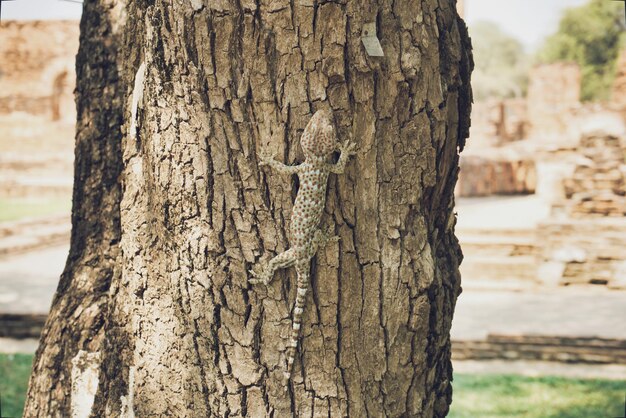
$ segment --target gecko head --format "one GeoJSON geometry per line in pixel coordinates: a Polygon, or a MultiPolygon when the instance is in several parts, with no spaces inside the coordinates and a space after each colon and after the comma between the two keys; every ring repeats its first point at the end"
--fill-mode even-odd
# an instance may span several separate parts
{"type": "Polygon", "coordinates": [[[337,148],[337,144],[331,114],[325,110],[318,110],[313,116],[306,126],[301,138],[301,145],[306,157],[312,156],[319,157],[325,157],[331,154],[337,148]]]}

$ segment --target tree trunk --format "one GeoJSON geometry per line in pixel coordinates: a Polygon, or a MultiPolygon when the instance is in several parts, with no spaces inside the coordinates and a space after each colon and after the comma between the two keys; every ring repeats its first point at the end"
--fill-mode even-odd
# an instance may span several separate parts
{"type": "Polygon", "coordinates": [[[453,191],[458,171],[458,154],[469,131],[471,55],[466,29],[451,1],[423,0],[327,2],[307,1],[136,1],[123,5],[112,0],[86,0],[81,27],[81,45],[77,60],[78,119],[72,245],[35,362],[25,413],[26,417],[110,416],[139,417],[342,417],[445,417],[451,400],[450,328],[455,301],[460,291],[460,249],[454,234],[453,191]],[[249,268],[288,248],[287,229],[298,182],[257,167],[257,151],[268,147],[291,165],[303,160],[299,137],[314,110],[332,108],[339,140],[354,140],[359,150],[343,175],[330,177],[324,220],[342,239],[320,251],[312,264],[311,282],[292,379],[286,390],[282,379],[291,325],[291,308],[296,294],[294,269],[280,271],[268,289],[248,285],[249,268]],[[363,23],[376,22],[385,57],[368,57],[360,39],[363,23]]]}

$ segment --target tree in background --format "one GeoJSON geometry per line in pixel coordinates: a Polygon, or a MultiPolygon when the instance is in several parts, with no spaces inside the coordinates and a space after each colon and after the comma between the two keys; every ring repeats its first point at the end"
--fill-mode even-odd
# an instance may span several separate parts
{"type": "Polygon", "coordinates": [[[526,91],[528,67],[526,56],[521,43],[516,39],[502,30],[495,22],[483,21],[470,26],[475,62],[475,68],[472,74],[472,84],[474,96],[477,100],[483,100],[489,97],[497,97],[501,98],[522,96],[526,91]]]}
{"type": "Polygon", "coordinates": [[[548,38],[538,53],[538,61],[544,63],[550,63],[558,61],[569,61],[576,62],[581,68],[582,75],[581,98],[585,100],[593,100],[604,99],[608,97],[609,90],[615,75],[615,66],[625,29],[623,5],[621,3],[602,0],[593,0],[582,6],[568,9],[561,19],[558,31],[548,38]]]}

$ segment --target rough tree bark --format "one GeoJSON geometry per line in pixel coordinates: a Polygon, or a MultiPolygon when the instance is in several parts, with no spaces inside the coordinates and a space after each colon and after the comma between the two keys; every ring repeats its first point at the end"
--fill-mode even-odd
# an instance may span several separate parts
{"type": "Polygon", "coordinates": [[[111,0],[86,0],[81,25],[81,44],[77,60],[77,130],[72,245],[35,361],[25,413],[25,417],[111,416],[164,417],[329,417],[445,417],[451,400],[450,328],[455,302],[460,290],[460,249],[456,239],[453,191],[458,171],[458,155],[468,134],[471,99],[469,80],[472,65],[468,35],[452,0],[340,1],[230,0],[143,0],[124,3],[111,0]],[[257,168],[257,151],[268,146],[290,164],[303,160],[298,138],[313,111],[332,108],[339,139],[356,141],[359,150],[343,176],[330,178],[325,218],[342,239],[323,250],[312,264],[312,280],[292,383],[285,393],[282,380],[295,278],[293,270],[281,271],[267,290],[248,285],[248,268],[288,247],[286,230],[298,182],[257,168]],[[360,41],[362,24],[376,21],[385,57],[368,57],[360,41]]]}

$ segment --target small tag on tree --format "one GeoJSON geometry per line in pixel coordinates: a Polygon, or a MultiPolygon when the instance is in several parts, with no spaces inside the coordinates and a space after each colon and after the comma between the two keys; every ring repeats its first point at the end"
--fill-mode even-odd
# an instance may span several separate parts
{"type": "Polygon", "coordinates": [[[379,40],[376,34],[376,23],[374,22],[363,24],[362,34],[361,38],[366,51],[369,56],[385,56],[379,40]]]}

